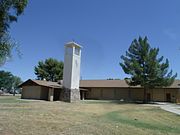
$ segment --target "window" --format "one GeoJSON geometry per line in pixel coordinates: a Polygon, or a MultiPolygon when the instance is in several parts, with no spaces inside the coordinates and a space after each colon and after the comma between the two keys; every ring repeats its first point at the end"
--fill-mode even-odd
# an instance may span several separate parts
{"type": "Polygon", "coordinates": [[[80,49],[75,47],[75,54],[78,55],[80,54],[80,49]]]}

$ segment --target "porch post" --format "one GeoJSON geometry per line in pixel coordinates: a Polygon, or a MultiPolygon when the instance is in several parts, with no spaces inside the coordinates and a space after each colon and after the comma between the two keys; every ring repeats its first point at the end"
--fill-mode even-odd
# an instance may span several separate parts
{"type": "Polygon", "coordinates": [[[84,91],[82,91],[82,100],[84,100],[84,91]]]}
{"type": "Polygon", "coordinates": [[[53,101],[54,97],[53,98],[54,94],[54,88],[49,88],[49,92],[48,99],[49,101],[53,101]]]}

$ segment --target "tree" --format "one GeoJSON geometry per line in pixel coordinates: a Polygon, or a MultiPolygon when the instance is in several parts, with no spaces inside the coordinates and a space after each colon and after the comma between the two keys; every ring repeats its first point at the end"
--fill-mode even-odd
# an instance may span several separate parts
{"type": "Polygon", "coordinates": [[[16,47],[16,45],[14,41],[12,40],[8,30],[10,28],[10,24],[13,22],[17,22],[17,20],[18,16],[22,14],[27,4],[28,0],[0,0],[0,66],[2,66],[11,56],[11,52],[14,47],[16,47]]]}
{"type": "Polygon", "coordinates": [[[139,85],[143,87],[144,89],[144,102],[147,102],[146,95],[147,97],[146,93],[147,89],[151,89],[157,87],[161,87],[166,86],[164,87],[171,85],[176,77],[177,77],[177,72],[174,76],[172,73],[172,69],[169,73],[168,70],[169,66],[169,62],[167,58],[164,63],[163,60],[163,56],[158,58],[159,48],[153,48],[149,45],[147,37],[146,36],[143,40],[140,36],[138,40],[134,39],[124,57],[123,54],[121,57],[123,61],[120,65],[126,74],[130,75],[130,78],[125,78],[127,84],[131,86],[135,86],[139,85]]]}
{"type": "Polygon", "coordinates": [[[62,80],[63,76],[63,62],[52,58],[48,58],[50,59],[46,59],[45,61],[39,61],[37,66],[35,66],[35,74],[37,75],[37,79],[40,80],[46,79],[48,81],[55,81],[62,80]]]}
{"type": "Polygon", "coordinates": [[[4,91],[5,92],[10,92],[8,91],[12,89],[12,87],[13,75],[9,72],[4,71],[0,71],[0,89],[4,91]]]}
{"type": "Polygon", "coordinates": [[[18,86],[21,82],[22,84],[21,78],[18,77],[13,75],[11,72],[1,71],[0,72],[0,90],[1,90],[8,93],[16,93],[16,91],[18,90],[18,86]]]}
{"type": "Polygon", "coordinates": [[[21,78],[17,76],[13,76],[13,84],[12,82],[13,90],[12,88],[13,92],[12,90],[14,97],[16,93],[21,93],[21,92],[18,86],[22,83],[22,82],[21,78]]]}

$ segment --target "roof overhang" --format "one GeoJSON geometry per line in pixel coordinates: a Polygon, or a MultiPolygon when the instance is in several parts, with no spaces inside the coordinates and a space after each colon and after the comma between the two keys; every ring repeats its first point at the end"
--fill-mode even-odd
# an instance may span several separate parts
{"type": "Polygon", "coordinates": [[[61,85],[56,82],[50,82],[46,81],[36,80],[28,79],[28,80],[19,85],[18,88],[22,88],[24,86],[33,86],[33,85],[46,87],[53,88],[62,88],[62,85],[61,85]]]}
{"type": "Polygon", "coordinates": [[[84,88],[80,88],[80,91],[89,91],[89,90],[84,88]]]}

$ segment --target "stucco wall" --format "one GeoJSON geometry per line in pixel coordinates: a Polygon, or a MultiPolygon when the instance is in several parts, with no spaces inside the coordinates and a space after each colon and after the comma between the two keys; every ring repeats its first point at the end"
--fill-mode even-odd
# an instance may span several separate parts
{"type": "Polygon", "coordinates": [[[72,89],[79,89],[80,72],[81,56],[81,49],[78,47],[73,46],[73,47],[66,46],[65,51],[64,61],[63,78],[63,85],[65,88],[72,89]],[[76,55],[76,50],[79,53],[77,54],[76,55]]]}
{"type": "Polygon", "coordinates": [[[102,92],[101,96],[102,95],[101,99],[105,99],[112,100],[115,98],[115,89],[111,88],[113,89],[107,88],[103,88],[105,89],[101,89],[101,94],[102,92]]]}
{"type": "Polygon", "coordinates": [[[128,89],[118,88],[91,88],[91,89],[87,95],[86,98],[91,99],[97,99],[112,100],[118,100],[123,99],[127,100],[129,97],[129,93],[128,89]]]}
{"type": "Polygon", "coordinates": [[[73,56],[72,58],[73,54],[73,48],[70,48],[69,47],[65,48],[65,50],[64,62],[63,75],[63,85],[66,89],[67,88],[71,89],[71,85],[72,71],[72,64],[73,56]]]}
{"type": "Polygon", "coordinates": [[[81,57],[81,53],[80,52],[81,52],[79,48],[79,54],[80,55],[75,54],[75,47],[74,50],[72,64],[72,72],[71,85],[71,89],[79,89],[79,85],[80,75],[80,69],[81,57]]]}
{"type": "Polygon", "coordinates": [[[94,99],[101,99],[102,95],[101,94],[101,89],[99,88],[91,88],[90,92],[88,93],[87,98],[94,99]]]}
{"type": "Polygon", "coordinates": [[[48,89],[48,87],[38,86],[23,86],[22,89],[22,93],[21,98],[26,99],[37,99],[48,100],[49,87],[48,89]]]}
{"type": "Polygon", "coordinates": [[[165,89],[154,89],[152,90],[153,96],[153,100],[156,101],[165,101],[166,100],[165,97],[165,89]]]}
{"type": "Polygon", "coordinates": [[[25,99],[40,99],[41,95],[41,87],[39,86],[23,86],[22,89],[22,96],[21,97],[25,99]]]}
{"type": "MultiPolygon", "coordinates": [[[[127,100],[143,100],[144,98],[144,90],[142,89],[134,88],[136,89],[130,88],[90,88],[88,94],[87,92],[86,97],[87,99],[91,99],[110,100],[122,100],[120,99],[127,100]]],[[[150,93],[151,101],[167,101],[166,96],[167,93],[169,93],[171,97],[171,102],[180,102],[180,89],[170,89],[164,88],[166,89],[152,89],[147,91],[147,93],[150,93]]],[[[29,99],[40,99],[47,100],[48,98],[48,96],[49,88],[40,86],[23,86],[22,91],[22,98],[29,99]]]]}
{"type": "Polygon", "coordinates": [[[133,100],[143,100],[144,98],[144,90],[142,89],[135,88],[137,89],[130,89],[130,99],[133,100]]]}
{"type": "MultiPolygon", "coordinates": [[[[133,100],[135,101],[140,100],[140,101],[144,100],[144,90],[139,88],[91,88],[88,93],[86,97],[88,99],[96,99],[113,100],[122,100],[120,99],[127,100],[133,100]]],[[[180,102],[180,90],[178,89],[173,89],[163,88],[161,89],[155,89],[147,90],[147,95],[149,92],[150,96],[150,100],[153,101],[167,101],[166,93],[170,93],[171,98],[171,102],[175,102],[176,101],[180,102]]]]}
{"type": "Polygon", "coordinates": [[[49,89],[50,88],[41,86],[41,88],[40,99],[47,100],[48,100],[49,89]]]}
{"type": "Polygon", "coordinates": [[[116,100],[123,100],[121,99],[125,100],[129,100],[129,90],[125,88],[116,88],[115,91],[114,95],[115,93],[115,96],[114,96],[116,100]]]}

